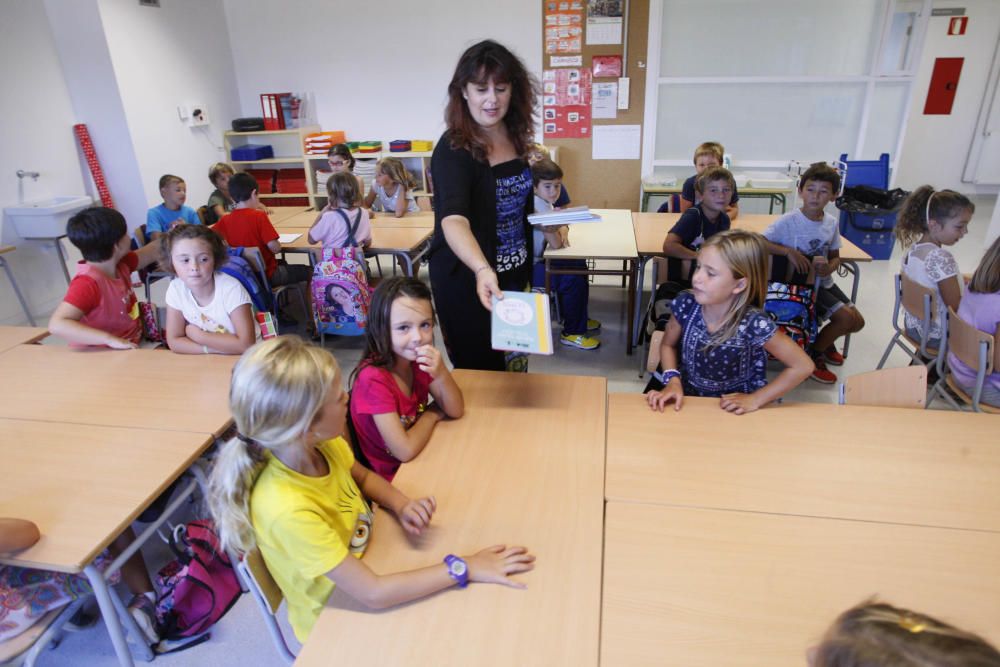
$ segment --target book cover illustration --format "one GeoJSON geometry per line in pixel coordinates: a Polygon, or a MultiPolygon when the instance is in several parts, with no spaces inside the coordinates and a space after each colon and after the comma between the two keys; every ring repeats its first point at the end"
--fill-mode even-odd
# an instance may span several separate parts
{"type": "Polygon", "coordinates": [[[553,354],[553,347],[549,301],[548,295],[543,293],[503,291],[503,300],[493,297],[492,302],[491,333],[492,348],[498,350],[549,355],[553,354]]]}

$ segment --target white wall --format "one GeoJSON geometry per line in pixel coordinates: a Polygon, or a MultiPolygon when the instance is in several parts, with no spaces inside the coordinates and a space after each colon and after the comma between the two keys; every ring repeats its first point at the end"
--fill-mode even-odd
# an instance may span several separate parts
{"type": "Polygon", "coordinates": [[[510,0],[503,2],[459,2],[455,0],[340,2],[313,0],[248,4],[239,0],[224,0],[239,88],[242,116],[261,116],[259,94],[267,92],[314,93],[317,119],[324,129],[345,130],[349,139],[437,139],[444,128],[443,115],[447,86],[461,52],[468,46],[487,37],[497,40],[515,52],[537,76],[541,71],[541,3],[536,0],[510,0]]]}
{"type": "Polygon", "coordinates": [[[138,166],[146,207],[161,203],[157,182],[164,173],[171,173],[186,179],[189,205],[195,208],[206,203],[213,188],[207,177],[209,165],[225,158],[222,148],[222,132],[229,128],[229,120],[238,113],[236,81],[223,7],[220,0],[162,0],[160,9],[141,6],[135,0],[100,0],[100,11],[108,47],[138,166]],[[206,105],[211,123],[202,128],[190,128],[178,118],[177,106],[194,102],[206,105]]]}
{"type": "MultiPolygon", "coordinates": [[[[87,192],[80,169],[72,127],[75,117],[43,5],[33,0],[4,0],[0,5],[0,61],[8,65],[0,69],[0,84],[5,102],[17,104],[15,112],[7,114],[0,128],[0,207],[16,205],[18,196],[16,170],[23,169],[42,173],[37,182],[27,178],[24,183],[25,200],[41,199],[58,195],[82,194],[87,192]]],[[[61,299],[66,286],[54,249],[42,247],[41,243],[19,239],[9,221],[2,224],[2,243],[18,246],[16,252],[5,255],[34,313],[48,312],[61,299]]],[[[0,324],[22,324],[26,321],[5,275],[0,274],[0,324]]]]}
{"type": "Polygon", "coordinates": [[[984,194],[997,192],[996,186],[979,186],[961,181],[983,99],[994,52],[1000,32],[1000,3],[995,0],[939,0],[933,3],[934,8],[965,7],[968,20],[967,33],[962,36],[947,36],[949,17],[931,17],[914,88],[914,96],[894,185],[910,190],[928,182],[939,189],[947,188],[966,193],[984,194]],[[935,59],[941,57],[965,57],[951,115],[924,115],[923,110],[935,59]]]}

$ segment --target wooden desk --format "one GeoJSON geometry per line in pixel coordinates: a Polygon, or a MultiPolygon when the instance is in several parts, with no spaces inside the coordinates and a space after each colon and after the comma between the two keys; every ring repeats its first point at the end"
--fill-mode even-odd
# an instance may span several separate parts
{"type": "Polygon", "coordinates": [[[1000,452],[997,420],[994,416],[943,411],[823,404],[787,403],[742,416],[726,414],[718,406],[718,399],[686,397],[680,413],[669,406],[664,413],[653,413],[639,394],[610,394],[609,399],[606,493],[609,500],[837,518],[1000,532],[1000,452]]]}
{"type": "MultiPolygon", "coordinates": [[[[378,213],[371,220],[372,227],[398,227],[428,229],[434,229],[434,215],[432,211],[416,213],[410,213],[401,218],[383,213],[378,213]]],[[[302,228],[309,229],[316,219],[318,212],[311,209],[293,216],[288,217],[279,222],[272,221],[275,227],[280,233],[289,231],[293,228],[302,228]]]]}
{"type": "Polygon", "coordinates": [[[20,345],[0,353],[0,377],[21,380],[0,382],[0,417],[55,422],[191,432],[220,435],[230,423],[228,399],[231,370],[238,357],[218,355],[182,355],[163,350],[140,349],[124,351],[108,350],[76,350],[61,346],[20,345]]]}
{"type": "MultiPolygon", "coordinates": [[[[740,199],[765,198],[770,200],[769,213],[773,214],[775,203],[780,204],[782,213],[786,212],[786,196],[793,191],[793,185],[786,188],[756,188],[748,186],[739,187],[738,192],[740,199]]],[[[649,198],[655,195],[667,195],[680,194],[682,190],[682,185],[667,186],[641,182],[641,211],[645,212],[647,210],[649,198]]]]}
{"type": "MultiPolygon", "coordinates": [[[[614,209],[592,209],[593,213],[602,217],[600,222],[571,224],[569,236],[570,246],[558,249],[547,248],[544,253],[546,275],[545,290],[550,291],[550,275],[619,275],[628,278],[627,312],[631,314],[636,309],[635,292],[637,283],[638,257],[634,228],[629,211],[614,209]],[[552,267],[552,260],[564,260],[568,259],[590,259],[623,261],[623,269],[591,269],[581,270],[552,267]]],[[[627,354],[631,354],[633,343],[633,318],[629,317],[627,337],[627,354]]]]}
{"type": "Polygon", "coordinates": [[[759,667],[763,665],[806,665],[805,650],[814,645],[839,613],[873,595],[894,604],[930,613],[1000,644],[1000,582],[996,565],[1000,557],[1000,535],[994,533],[611,502],[607,503],[601,647],[601,665],[675,665],[687,667],[759,667]]]}
{"type": "Polygon", "coordinates": [[[0,326],[0,352],[21,344],[29,344],[36,343],[49,335],[48,330],[40,327],[10,326],[0,326]]]}
{"type": "MultiPolygon", "coordinates": [[[[664,257],[662,246],[667,234],[680,217],[680,213],[649,213],[633,212],[633,219],[639,263],[638,278],[636,289],[636,303],[641,305],[641,296],[643,289],[645,267],[649,260],[655,257],[664,257]]],[[[871,256],[847,238],[841,236],[840,254],[842,265],[852,276],[851,301],[856,304],[860,278],[860,269],[857,263],[873,261],[871,256]]],[[[741,214],[733,224],[733,228],[744,229],[761,233],[780,216],[757,214],[741,214]]],[[[844,356],[848,355],[850,334],[844,338],[844,356]]],[[[654,298],[656,283],[655,266],[651,290],[650,299],[654,298]]],[[[635,313],[635,328],[639,327],[640,308],[635,313]]]]}
{"type": "MultiPolygon", "coordinates": [[[[372,245],[364,250],[367,256],[383,254],[398,257],[404,266],[407,275],[413,276],[413,263],[426,252],[426,245],[433,232],[433,227],[381,227],[372,225],[372,245]]],[[[320,248],[319,244],[308,244],[308,227],[301,228],[281,228],[280,232],[302,234],[294,242],[282,245],[282,251],[302,252],[312,248],[320,248]]]]}
{"type": "MultiPolygon", "coordinates": [[[[183,473],[213,441],[209,434],[9,419],[0,419],[0,455],[4,468],[4,481],[0,488],[0,515],[28,519],[39,525],[42,540],[26,550],[0,558],[0,563],[71,573],[85,573],[93,588],[120,663],[126,667],[133,664],[121,623],[136,633],[134,621],[126,614],[119,617],[102,572],[93,565],[95,557],[123,532],[150,503],[183,473]]],[[[192,481],[175,494],[159,522],[168,520],[171,509],[187,502],[197,485],[192,481]]],[[[159,526],[154,522],[139,536],[133,546],[137,549],[159,526]]],[[[145,645],[139,651],[147,662],[154,656],[145,645]]],[[[126,551],[117,561],[129,557],[126,551]]],[[[111,564],[108,574],[118,568],[111,564]]]]}
{"type": "Polygon", "coordinates": [[[270,212],[268,216],[272,224],[277,227],[281,223],[291,218],[304,214],[311,214],[315,215],[315,211],[310,207],[300,206],[269,206],[268,209],[270,212]]]}
{"type": "Polygon", "coordinates": [[[428,535],[417,544],[407,541],[394,518],[380,512],[364,560],[377,572],[385,573],[437,563],[448,553],[467,554],[494,543],[525,544],[539,557],[534,571],[517,577],[529,587],[524,591],[496,585],[472,584],[466,590],[450,589],[432,597],[380,613],[363,612],[336,590],[295,664],[302,666],[327,665],[335,652],[338,662],[395,665],[596,665],[598,657],[602,536],[605,378],[465,371],[454,374],[465,395],[466,413],[462,419],[437,424],[431,443],[414,461],[403,465],[393,483],[412,497],[433,493],[439,506],[428,535]]]}

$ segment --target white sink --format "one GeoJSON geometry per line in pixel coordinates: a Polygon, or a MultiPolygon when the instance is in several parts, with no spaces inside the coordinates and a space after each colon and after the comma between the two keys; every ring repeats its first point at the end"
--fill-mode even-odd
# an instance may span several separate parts
{"type": "Polygon", "coordinates": [[[88,196],[65,196],[30,202],[2,209],[7,217],[13,224],[19,236],[24,239],[52,239],[65,235],[67,221],[76,213],[92,205],[94,201],[88,196]]]}

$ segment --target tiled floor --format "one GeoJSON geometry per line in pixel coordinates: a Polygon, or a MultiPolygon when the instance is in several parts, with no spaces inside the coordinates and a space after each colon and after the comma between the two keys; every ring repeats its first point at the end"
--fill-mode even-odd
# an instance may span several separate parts
{"type": "MultiPolygon", "coordinates": [[[[531,358],[530,371],[540,373],[599,375],[608,378],[609,392],[640,392],[646,383],[638,375],[639,360],[625,355],[625,309],[623,292],[614,279],[604,278],[591,289],[591,316],[603,321],[602,347],[595,351],[583,351],[558,345],[554,356],[531,358]]],[[[251,665],[261,666],[282,664],[272,647],[263,623],[253,602],[246,595],[213,630],[212,640],[185,652],[157,657],[156,662],[165,666],[209,665],[220,667],[251,665]]],[[[857,304],[867,320],[867,327],[852,339],[849,357],[843,367],[835,370],[841,377],[874,369],[891,335],[893,274],[899,269],[900,252],[897,247],[891,260],[861,265],[861,287],[857,304]]],[[[110,666],[117,664],[107,634],[99,623],[94,629],[67,635],[57,649],[44,654],[38,665],[110,666]]],[[[977,200],[978,208],[967,237],[952,249],[963,271],[972,272],[983,250],[983,242],[994,205],[993,197],[977,200]]],[[[836,385],[822,385],[809,380],[789,394],[789,401],[836,402],[836,385]]],[[[352,369],[360,358],[362,346],[360,339],[328,339],[327,345],[345,369],[352,369]]],[[[168,558],[163,545],[151,545],[145,550],[148,565],[158,567],[168,558]]],[[[902,353],[895,352],[888,365],[901,365],[906,362],[902,353]]],[[[845,290],[850,283],[842,279],[845,290]]]]}

